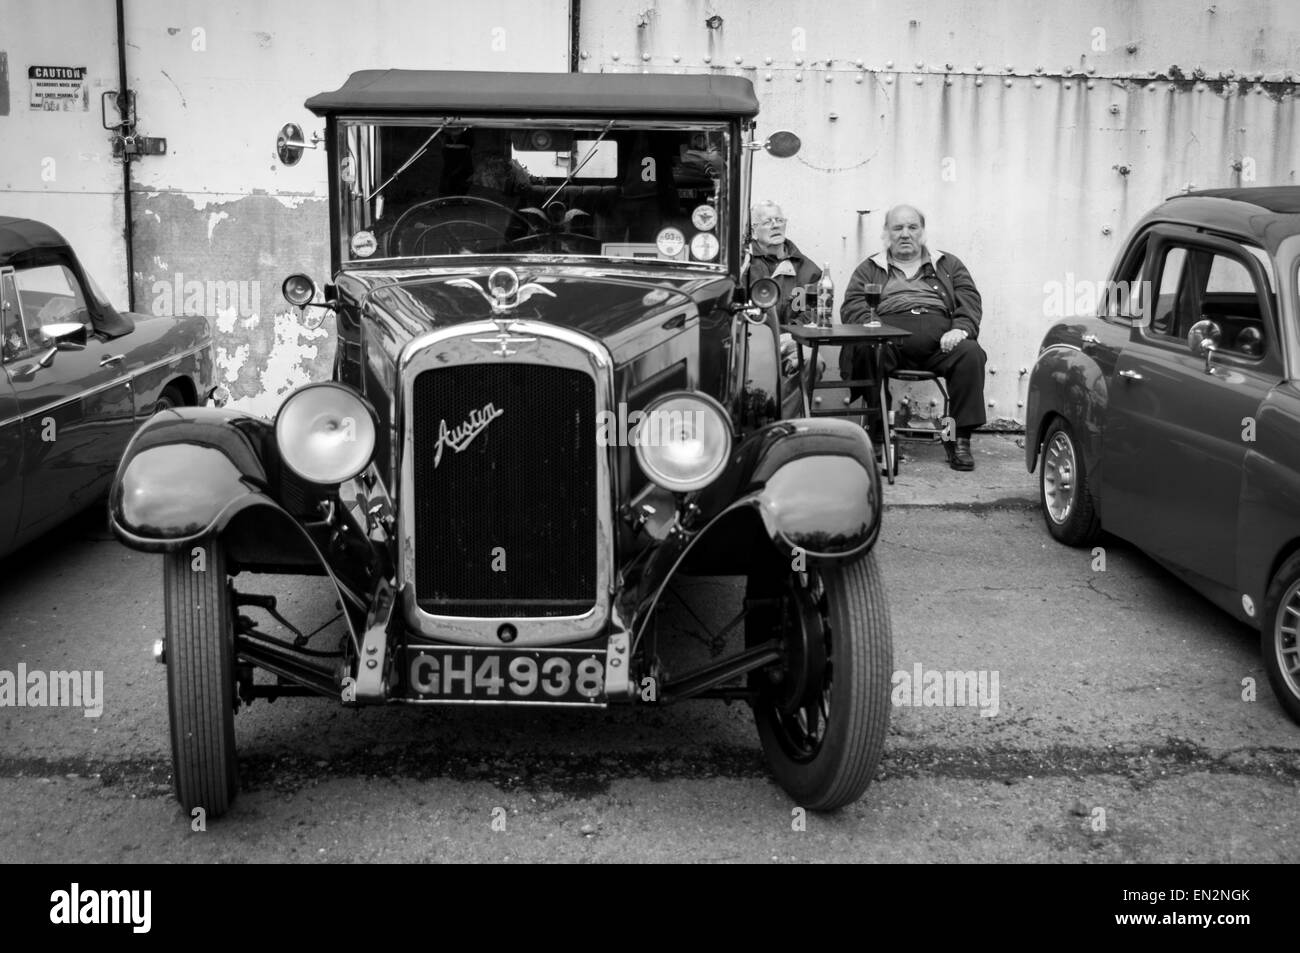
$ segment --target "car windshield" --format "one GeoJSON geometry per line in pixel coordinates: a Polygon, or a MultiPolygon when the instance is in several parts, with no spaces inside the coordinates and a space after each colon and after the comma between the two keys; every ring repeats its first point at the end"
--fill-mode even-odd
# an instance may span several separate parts
{"type": "Polygon", "coordinates": [[[438,256],[539,254],[647,259],[725,267],[729,137],[726,124],[656,124],[603,121],[576,123],[525,123],[444,117],[402,122],[341,119],[338,124],[339,240],[341,259],[353,265],[380,259],[438,256]]]}

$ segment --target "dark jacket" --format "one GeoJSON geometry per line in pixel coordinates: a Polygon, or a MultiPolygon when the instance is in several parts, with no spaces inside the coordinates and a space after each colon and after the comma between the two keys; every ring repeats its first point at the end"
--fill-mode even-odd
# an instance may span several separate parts
{"type": "MultiPolygon", "coordinates": [[[[964,329],[972,341],[978,338],[982,312],[982,300],[971,275],[962,262],[950,253],[940,251],[931,255],[935,275],[938,279],[940,295],[945,299],[954,329],[964,329]]],[[[883,251],[864,260],[855,270],[846,285],[840,313],[842,324],[865,323],[869,312],[863,290],[865,283],[876,283],[883,286],[888,276],[887,254],[883,251]]]]}
{"type": "MultiPolygon", "coordinates": [[[[809,319],[792,309],[792,297],[795,287],[816,284],[822,276],[822,270],[811,260],[806,258],[792,241],[787,240],[784,246],[786,256],[795,272],[793,275],[784,275],[773,278],[780,288],[780,296],[777,308],[778,321],[782,324],[803,323],[809,319]]],[[[748,263],[742,277],[746,288],[756,279],[772,276],[783,257],[775,255],[760,253],[757,245],[751,243],[747,251],[748,263]]],[[[803,306],[808,312],[816,306],[815,294],[807,295],[803,306]]]]}

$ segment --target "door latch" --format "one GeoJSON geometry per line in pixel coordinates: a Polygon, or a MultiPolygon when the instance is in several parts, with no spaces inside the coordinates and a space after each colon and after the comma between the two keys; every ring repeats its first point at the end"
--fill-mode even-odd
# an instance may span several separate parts
{"type": "Polygon", "coordinates": [[[112,139],[113,157],[129,159],[136,156],[166,154],[168,141],[162,137],[149,137],[136,135],[136,95],[134,90],[118,91],[112,90],[103,92],[101,99],[102,127],[115,133],[112,139]],[[120,119],[116,122],[109,122],[108,115],[110,100],[120,119]]]}

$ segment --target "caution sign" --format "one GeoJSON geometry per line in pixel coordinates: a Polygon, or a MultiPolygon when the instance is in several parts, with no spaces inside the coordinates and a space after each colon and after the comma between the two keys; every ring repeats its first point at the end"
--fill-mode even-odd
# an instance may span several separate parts
{"type": "Polygon", "coordinates": [[[89,111],[89,93],[86,82],[87,67],[48,66],[30,66],[28,72],[30,87],[30,106],[31,110],[52,111],[89,111]]]}

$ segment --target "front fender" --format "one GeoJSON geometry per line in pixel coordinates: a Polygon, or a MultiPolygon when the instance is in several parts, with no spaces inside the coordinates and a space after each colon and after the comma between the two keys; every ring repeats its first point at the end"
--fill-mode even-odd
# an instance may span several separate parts
{"type": "Polygon", "coordinates": [[[239,513],[250,506],[273,502],[273,468],[267,466],[268,446],[274,443],[271,423],[235,410],[187,407],[164,411],[149,418],[127,446],[114,478],[109,497],[110,525],[120,540],[129,547],[149,552],[163,552],[182,548],[217,534],[239,513]]]}
{"type": "Polygon", "coordinates": [[[1037,359],[1029,380],[1026,407],[1026,425],[1025,456],[1028,472],[1034,472],[1045,431],[1056,416],[1064,417],[1070,424],[1081,447],[1085,465],[1095,485],[1100,476],[1102,425],[1107,405],[1108,385],[1106,375],[1099,363],[1073,343],[1050,343],[1037,359]]]}
{"type": "Polygon", "coordinates": [[[693,501],[698,510],[693,524],[700,529],[672,532],[653,554],[641,579],[636,617],[643,625],[677,570],[703,575],[743,575],[771,564],[773,559],[792,560],[797,549],[812,563],[855,559],[865,554],[878,539],[881,511],[880,474],[870,440],[862,427],[841,418],[807,418],[776,422],[752,433],[735,449],[729,469],[693,501]]]}

